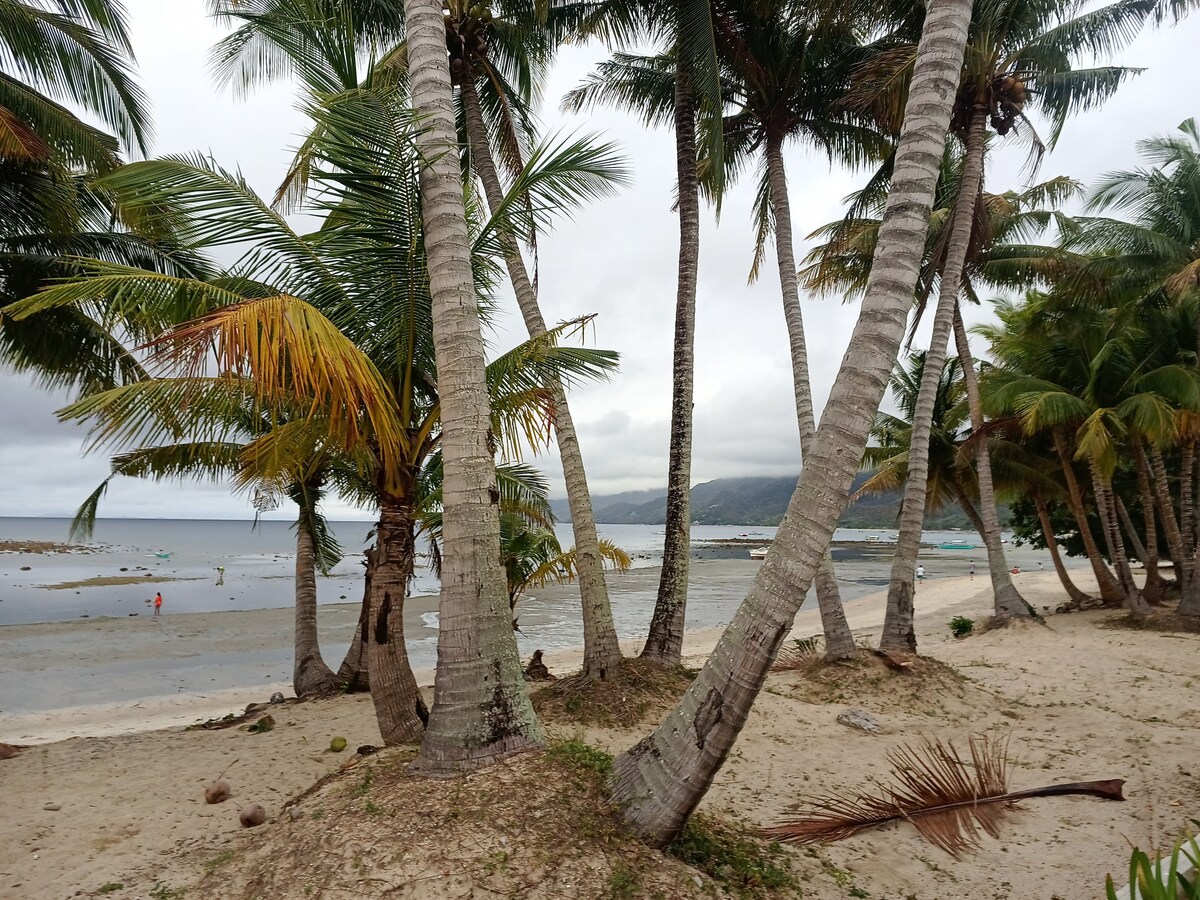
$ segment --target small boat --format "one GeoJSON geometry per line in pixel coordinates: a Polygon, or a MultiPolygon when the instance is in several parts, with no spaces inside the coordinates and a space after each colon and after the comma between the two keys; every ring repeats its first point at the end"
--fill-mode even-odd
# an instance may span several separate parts
{"type": "Polygon", "coordinates": [[[880,536],[877,534],[868,534],[865,538],[866,542],[869,542],[873,543],[880,542],[880,536]]]}
{"type": "Polygon", "coordinates": [[[761,560],[766,558],[769,548],[766,546],[765,546],[749,550],[749,555],[752,560],[761,560]]]}
{"type": "Polygon", "coordinates": [[[749,533],[745,532],[741,532],[743,533],[739,533],[738,537],[750,537],[749,533]]]}
{"type": "Polygon", "coordinates": [[[159,552],[154,554],[155,557],[161,559],[165,559],[169,560],[171,556],[171,552],[159,552]]]}
{"type": "Polygon", "coordinates": [[[962,540],[952,540],[954,541],[944,542],[938,545],[939,549],[948,550],[971,550],[976,549],[974,544],[969,544],[962,540]]]}

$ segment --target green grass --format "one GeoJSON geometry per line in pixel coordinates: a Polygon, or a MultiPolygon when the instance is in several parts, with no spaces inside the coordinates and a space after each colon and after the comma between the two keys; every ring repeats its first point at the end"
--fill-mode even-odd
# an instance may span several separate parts
{"type": "Polygon", "coordinates": [[[230,849],[226,849],[204,864],[205,871],[207,876],[211,876],[216,871],[234,858],[234,851],[230,849]]]}
{"type": "Polygon", "coordinates": [[[123,883],[113,882],[109,882],[101,886],[98,890],[98,894],[108,894],[116,891],[121,890],[125,887],[123,883]]]}
{"type": "Polygon", "coordinates": [[[689,821],[678,838],[667,848],[667,852],[684,862],[698,869],[733,895],[746,900],[799,896],[799,884],[787,865],[786,853],[777,842],[767,843],[751,837],[743,830],[703,815],[696,815],[689,821]]]}
{"type": "Polygon", "coordinates": [[[621,863],[617,863],[607,881],[606,900],[633,900],[637,895],[640,884],[638,877],[634,872],[621,863]]]}
{"type": "Polygon", "coordinates": [[[182,887],[177,889],[161,883],[156,883],[154,887],[150,892],[150,896],[151,900],[180,900],[185,896],[185,891],[182,887]]]}
{"type": "Polygon", "coordinates": [[[605,751],[594,747],[577,738],[552,743],[546,754],[549,758],[577,771],[593,774],[601,779],[607,779],[612,772],[613,756],[605,751]]]}

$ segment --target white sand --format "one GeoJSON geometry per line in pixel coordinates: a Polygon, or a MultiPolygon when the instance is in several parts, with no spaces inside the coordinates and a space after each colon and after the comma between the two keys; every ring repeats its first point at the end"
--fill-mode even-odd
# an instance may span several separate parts
{"type": "MultiPolygon", "coordinates": [[[[704,803],[760,823],[774,822],[805,791],[851,789],[882,773],[885,749],[924,733],[961,740],[970,733],[998,726],[1012,731],[1013,788],[1094,778],[1127,778],[1127,804],[1072,797],[1028,802],[1012,815],[1001,840],[986,839],[981,853],[957,861],[927,844],[903,824],[822,849],[820,856],[871,898],[971,898],[975,900],[1093,900],[1102,895],[1104,873],[1125,868],[1129,843],[1161,847],[1200,813],[1200,637],[1099,628],[1109,612],[1050,617],[1049,627],[1019,627],[953,641],[945,626],[952,615],[985,616],[990,598],[987,581],[948,578],[926,583],[916,596],[922,653],[950,664],[968,680],[952,691],[904,703],[894,691],[854,685],[855,698],[817,701],[795,673],[772,675],[738,744],[704,803]],[[850,704],[878,716],[886,731],[875,736],[849,731],[834,720],[850,704]]],[[[345,736],[350,746],[380,742],[369,697],[354,696],[272,709],[278,726],[271,732],[162,730],[115,736],[123,728],[205,715],[229,698],[205,697],[205,707],[178,704],[60,714],[23,726],[43,739],[84,731],[114,734],[39,744],[0,764],[5,814],[0,819],[0,898],[65,897],[113,883],[127,885],[111,897],[147,897],[156,884],[190,888],[186,897],[222,897],[219,876],[199,883],[206,870],[258,838],[237,826],[238,805],[257,800],[275,815],[284,802],[345,762],[347,755],[326,752],[331,736],[345,736]],[[202,787],[226,769],[235,799],[218,807],[203,804],[202,787]]],[[[1052,573],[1019,576],[1018,586],[1038,607],[1058,603],[1062,593],[1052,573]]],[[[849,607],[852,628],[871,636],[882,621],[884,597],[881,593],[849,607]]],[[[698,662],[719,637],[715,631],[689,635],[686,654],[698,662]]],[[[807,898],[848,897],[849,888],[827,881],[811,885],[807,898]]],[[[621,750],[638,734],[591,732],[586,737],[621,750]]],[[[580,657],[577,652],[546,654],[552,670],[565,671],[580,657]]],[[[796,637],[820,631],[815,612],[798,618],[796,637]]]]}

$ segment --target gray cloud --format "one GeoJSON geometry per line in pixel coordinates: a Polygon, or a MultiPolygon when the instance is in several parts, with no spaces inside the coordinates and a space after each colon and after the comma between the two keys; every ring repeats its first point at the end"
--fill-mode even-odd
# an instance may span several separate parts
{"type": "MultiPolygon", "coordinates": [[[[545,237],[540,246],[541,302],[550,321],[597,312],[593,343],[622,353],[622,370],[610,382],[581,386],[571,396],[594,492],[661,486],[665,481],[670,402],[677,235],[671,211],[675,156],[669,131],[647,132],[625,113],[603,110],[567,117],[556,110],[557,99],[580,80],[604,51],[589,47],[565,50],[548,85],[542,117],[548,130],[597,131],[619,142],[632,163],[634,184],[618,196],[595,203],[545,237]]],[[[754,186],[747,182],[728,197],[720,224],[704,218],[697,308],[694,481],[744,474],[787,475],[798,470],[798,448],[788,351],[772,254],[758,284],[746,284],[752,254],[750,212],[754,186]]],[[[239,101],[213,87],[205,55],[220,33],[203,17],[203,5],[128,0],[142,77],[154,101],[158,137],[155,153],[209,152],[227,168],[240,167],[258,191],[272,192],[305,125],[287,85],[278,85],[239,101]]],[[[1196,110],[1185,106],[1200,18],[1195,16],[1176,29],[1145,34],[1120,56],[1121,63],[1149,66],[1103,109],[1074,118],[1041,170],[1042,177],[1066,173],[1088,182],[1103,172],[1136,164],[1135,140],[1170,130],[1196,110]]],[[[107,471],[102,457],[80,458],[81,433],[54,422],[52,411],[64,398],[50,398],[21,379],[0,377],[0,459],[6,476],[0,486],[2,514],[69,514],[107,471]]],[[[798,258],[811,246],[804,236],[841,213],[843,198],[862,180],[795,146],[787,155],[798,258]]],[[[179,516],[246,516],[248,503],[216,486],[156,486],[127,482],[114,485],[103,511],[111,515],[179,516]]],[[[805,310],[815,402],[821,411],[846,347],[858,309],[832,300],[807,300],[805,310]]],[[[1021,186],[1025,147],[998,145],[989,165],[988,184],[993,191],[1021,186]]],[[[523,338],[521,322],[507,296],[490,342],[498,351],[523,338]]],[[[538,459],[558,493],[562,482],[553,452],[538,459]]],[[[987,310],[970,310],[971,322],[986,320],[987,310]]],[[[331,515],[349,514],[335,503],[331,515]]]]}

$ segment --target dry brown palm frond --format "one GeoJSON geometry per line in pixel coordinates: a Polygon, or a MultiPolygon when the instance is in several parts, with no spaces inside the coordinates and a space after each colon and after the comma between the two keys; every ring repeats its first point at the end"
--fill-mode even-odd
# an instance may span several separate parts
{"type": "Polygon", "coordinates": [[[805,668],[821,658],[822,652],[822,635],[815,635],[808,638],[795,640],[788,646],[781,649],[771,668],[773,672],[793,671],[805,668]]]}
{"type": "Polygon", "coordinates": [[[786,823],[762,829],[763,836],[779,841],[801,843],[828,843],[895,821],[908,820],[928,840],[955,856],[978,846],[980,828],[998,838],[998,822],[1016,801],[1036,797],[1071,794],[1084,794],[1122,801],[1123,780],[1077,782],[1009,793],[1007,786],[1007,737],[976,735],[970,737],[970,761],[963,759],[954,745],[928,739],[918,747],[901,746],[887,753],[894,775],[893,785],[880,785],[878,793],[834,794],[815,798],[802,805],[802,815],[786,823]]]}

